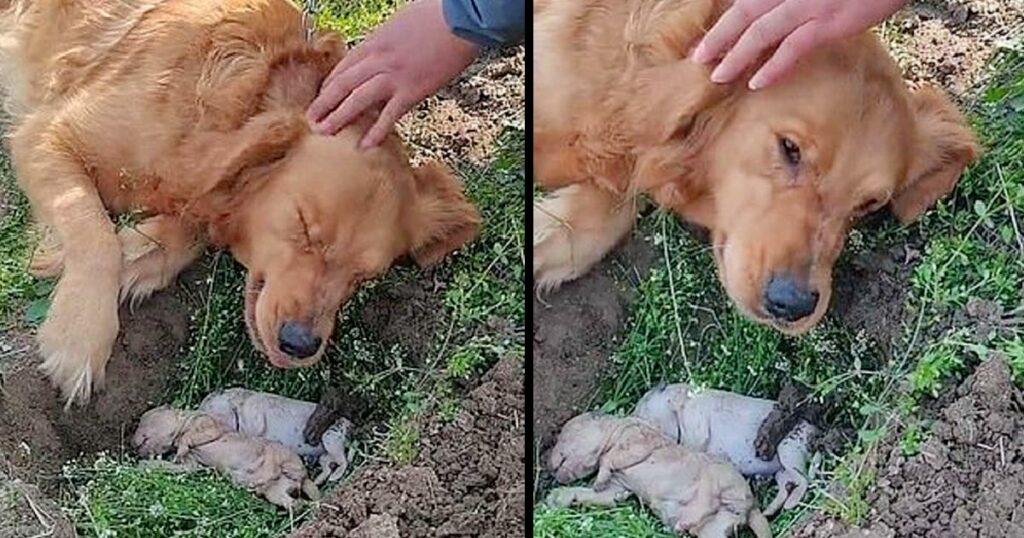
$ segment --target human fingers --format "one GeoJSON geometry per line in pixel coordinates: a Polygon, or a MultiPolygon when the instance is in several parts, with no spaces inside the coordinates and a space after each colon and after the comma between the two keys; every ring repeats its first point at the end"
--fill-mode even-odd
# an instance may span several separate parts
{"type": "Polygon", "coordinates": [[[725,83],[733,81],[762,56],[765,51],[771,49],[801,25],[809,17],[805,10],[801,10],[798,2],[785,2],[757,19],[748,27],[711,74],[711,81],[718,83],[725,83]]]}
{"type": "Polygon", "coordinates": [[[410,106],[405,99],[395,96],[389,101],[380,114],[373,126],[368,130],[360,144],[360,148],[363,149],[374,147],[382,143],[399,119],[409,110],[410,106]]]}
{"type": "Polygon", "coordinates": [[[771,57],[755,74],[748,83],[751,90],[755,90],[766,87],[780,79],[794,67],[800,59],[807,54],[827,37],[819,24],[814,21],[809,21],[798,28],[784,39],[771,57]]]}
{"type": "Polygon", "coordinates": [[[335,134],[358,117],[369,108],[379,103],[388,101],[393,92],[391,86],[383,76],[377,75],[358,87],[343,101],[341,105],[315,125],[314,129],[320,134],[329,135],[335,134]]]}
{"type": "Polygon", "coordinates": [[[323,84],[317,96],[307,109],[307,117],[309,121],[315,123],[320,121],[329,113],[334,110],[347,99],[354,90],[365,83],[379,73],[379,67],[372,62],[368,61],[356,64],[323,84]]]}
{"type": "Polygon", "coordinates": [[[723,54],[743,33],[753,22],[783,2],[785,0],[738,0],[722,15],[699,43],[693,54],[693,59],[699,63],[709,63],[723,54]]]}

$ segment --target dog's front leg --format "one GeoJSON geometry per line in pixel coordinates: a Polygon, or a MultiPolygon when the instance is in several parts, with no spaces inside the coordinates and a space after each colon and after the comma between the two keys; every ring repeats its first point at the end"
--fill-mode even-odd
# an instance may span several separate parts
{"type": "Polygon", "coordinates": [[[590,183],[581,183],[556,190],[534,204],[533,215],[534,235],[533,239],[534,281],[538,289],[552,289],[567,281],[575,279],[587,272],[621,241],[631,229],[636,219],[638,200],[632,196],[620,196],[590,183]]]}
{"type": "Polygon", "coordinates": [[[118,289],[121,265],[121,251],[113,223],[109,217],[94,182],[87,174],[66,133],[57,131],[57,127],[45,125],[50,118],[41,118],[23,125],[12,139],[12,154],[17,176],[40,219],[52,229],[63,253],[61,276],[54,291],[46,320],[40,328],[37,337],[44,370],[70,404],[75,401],[86,402],[94,389],[102,388],[106,366],[119,329],[118,310],[118,289]]]}
{"type": "Polygon", "coordinates": [[[562,487],[553,489],[545,500],[548,505],[554,507],[567,507],[573,505],[608,506],[613,506],[622,501],[626,500],[632,494],[619,484],[612,484],[599,491],[590,488],[580,487],[562,487]]]}

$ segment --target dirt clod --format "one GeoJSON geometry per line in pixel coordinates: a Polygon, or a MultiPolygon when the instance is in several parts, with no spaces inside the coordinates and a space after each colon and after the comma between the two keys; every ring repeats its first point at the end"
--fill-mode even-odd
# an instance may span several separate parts
{"type": "Polygon", "coordinates": [[[774,458],[779,444],[801,420],[806,420],[820,429],[825,429],[822,420],[824,410],[823,406],[812,400],[810,389],[791,379],[787,379],[777,399],[777,403],[769,415],[760,426],[755,442],[756,454],[763,460],[770,460],[774,458]]]}
{"type": "Polygon", "coordinates": [[[525,515],[525,479],[523,366],[519,359],[506,358],[500,361],[469,394],[455,419],[448,422],[438,415],[424,425],[419,454],[413,464],[397,467],[376,464],[359,470],[351,480],[325,501],[331,508],[323,508],[304,526],[290,536],[294,538],[351,538],[373,529],[382,529],[373,536],[432,537],[518,537],[522,535],[525,515]],[[397,532],[389,535],[389,521],[396,522],[397,532]]]}

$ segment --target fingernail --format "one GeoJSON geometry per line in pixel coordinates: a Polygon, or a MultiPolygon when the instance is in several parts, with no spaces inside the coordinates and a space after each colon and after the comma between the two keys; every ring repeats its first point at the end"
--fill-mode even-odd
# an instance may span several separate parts
{"type": "Polygon", "coordinates": [[[748,82],[748,88],[753,91],[761,89],[765,84],[765,77],[761,71],[758,71],[748,82]]]}
{"type": "Polygon", "coordinates": [[[727,72],[720,66],[714,70],[710,76],[710,80],[715,83],[724,83],[728,81],[727,72]]]}

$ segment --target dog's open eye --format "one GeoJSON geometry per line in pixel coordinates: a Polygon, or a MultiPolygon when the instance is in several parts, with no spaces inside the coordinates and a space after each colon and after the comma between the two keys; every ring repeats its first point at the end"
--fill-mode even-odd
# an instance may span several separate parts
{"type": "Polygon", "coordinates": [[[797,144],[787,137],[781,136],[778,141],[780,152],[783,158],[791,167],[795,167],[799,165],[801,161],[801,154],[799,146],[797,144]]]}

